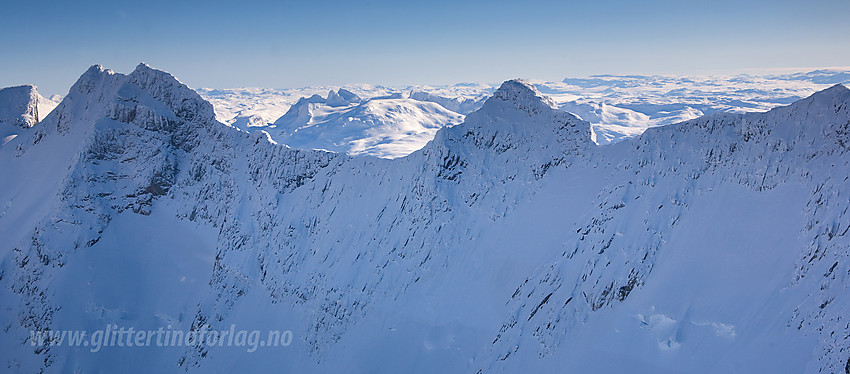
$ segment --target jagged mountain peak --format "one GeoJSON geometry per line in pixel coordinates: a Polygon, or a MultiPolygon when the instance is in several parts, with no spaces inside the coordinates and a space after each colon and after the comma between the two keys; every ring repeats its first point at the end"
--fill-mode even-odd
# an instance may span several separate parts
{"type": "MultiPolygon", "coordinates": [[[[147,130],[180,135],[174,143],[189,146],[186,140],[192,138],[193,145],[198,140],[193,137],[199,127],[213,128],[216,123],[213,106],[198,95],[195,91],[183,84],[168,72],[155,69],[143,63],[130,74],[117,73],[100,65],[93,65],[82,74],[66,96],[44,121],[44,130],[33,134],[32,145],[36,143],[34,139],[51,138],[53,134],[64,135],[75,132],[75,141],[82,145],[97,128],[103,129],[117,126],[115,122],[134,125],[147,130]]],[[[22,153],[30,146],[22,146],[22,153]]]]}

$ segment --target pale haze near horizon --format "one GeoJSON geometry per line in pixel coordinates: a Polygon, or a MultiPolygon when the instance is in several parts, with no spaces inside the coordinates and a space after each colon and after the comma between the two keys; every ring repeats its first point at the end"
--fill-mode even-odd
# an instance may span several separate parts
{"type": "Polygon", "coordinates": [[[0,16],[0,87],[35,83],[43,95],[63,94],[87,67],[96,63],[121,72],[131,71],[141,61],[172,73],[191,87],[267,87],[280,88],[361,83],[395,85],[476,82],[496,83],[514,77],[549,80],[596,74],[727,74],[850,66],[850,2],[844,0],[784,1],[739,1],[685,2],[654,0],[641,2],[611,1],[515,2],[489,1],[396,3],[391,1],[267,2],[245,1],[230,5],[196,1],[172,2],[111,2],[103,1],[19,3],[4,5],[5,10],[0,16]]]}

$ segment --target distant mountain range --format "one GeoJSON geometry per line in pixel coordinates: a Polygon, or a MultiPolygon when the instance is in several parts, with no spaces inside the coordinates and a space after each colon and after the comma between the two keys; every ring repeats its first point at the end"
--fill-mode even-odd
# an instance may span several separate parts
{"type": "Polygon", "coordinates": [[[363,99],[347,90],[329,91],[327,98],[316,95],[300,99],[282,116],[272,124],[248,126],[243,128],[250,131],[259,130],[267,131],[275,141],[295,148],[308,149],[321,149],[353,155],[365,154],[389,158],[405,156],[421,148],[434,137],[436,131],[445,126],[450,126],[463,122],[463,116],[431,101],[417,100],[396,95],[363,99]]]}
{"type": "MultiPolygon", "coordinates": [[[[788,74],[697,77],[626,75],[601,75],[584,78],[568,78],[560,82],[531,81],[539,90],[552,98],[560,109],[570,112],[591,123],[594,131],[593,140],[599,144],[608,144],[639,135],[648,128],[670,124],[717,112],[741,113],[767,110],[793,102],[835,84],[850,83],[850,70],[832,69],[788,74]]],[[[277,90],[265,89],[200,89],[199,93],[215,105],[218,120],[243,129],[266,126],[275,122],[300,99],[342,88],[363,98],[392,97],[405,100],[396,103],[415,111],[416,103],[422,101],[433,102],[456,114],[465,115],[477,109],[497,86],[488,84],[459,84],[447,86],[416,86],[397,88],[364,85],[277,90]]],[[[424,146],[433,131],[413,131],[416,135],[404,136],[405,132],[391,126],[383,126],[389,132],[381,137],[378,125],[371,133],[358,135],[349,130],[343,131],[339,125],[328,124],[310,130],[323,132],[323,140],[309,142],[302,139],[283,139],[274,131],[270,131],[274,140],[296,147],[318,148],[354,154],[367,154],[388,158],[400,157],[424,146]],[[365,147],[361,144],[377,144],[382,137],[386,144],[401,142],[400,146],[365,147]]],[[[455,120],[448,120],[444,111],[424,121],[438,126],[454,124],[455,120]]],[[[400,119],[382,118],[378,114],[361,122],[392,123],[400,119]]]]}

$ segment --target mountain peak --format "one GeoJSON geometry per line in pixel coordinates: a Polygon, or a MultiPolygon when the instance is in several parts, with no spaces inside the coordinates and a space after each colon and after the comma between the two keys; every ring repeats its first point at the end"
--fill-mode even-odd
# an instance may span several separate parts
{"type": "Polygon", "coordinates": [[[524,102],[541,101],[547,104],[551,107],[554,107],[553,101],[544,95],[535,87],[531,83],[521,79],[513,79],[504,82],[494,93],[493,97],[501,100],[515,102],[519,101],[524,102]]]}
{"type": "Polygon", "coordinates": [[[91,66],[90,66],[83,75],[90,74],[100,74],[111,71],[111,70],[107,69],[103,66],[99,64],[95,64],[91,66]]]}
{"type": "Polygon", "coordinates": [[[821,91],[818,93],[832,93],[841,95],[845,95],[850,94],[850,89],[849,89],[845,86],[842,84],[836,84],[832,86],[831,87],[821,91]]]}
{"type": "Polygon", "coordinates": [[[347,90],[341,88],[336,91],[332,90],[329,91],[327,98],[325,101],[327,105],[334,106],[347,106],[353,104],[359,103],[363,100],[355,94],[347,90]]]}
{"type": "Polygon", "coordinates": [[[145,62],[140,62],[136,67],[130,75],[146,75],[162,73],[171,75],[167,73],[153,68],[145,62]]]}
{"type": "MultiPolygon", "coordinates": [[[[22,85],[0,89],[0,126],[7,124],[16,128],[29,128],[39,122],[38,104],[39,96],[34,85],[22,85]]],[[[0,128],[0,136],[5,137],[9,129],[4,128],[0,128]]]]}
{"type": "Polygon", "coordinates": [[[814,93],[807,98],[791,104],[792,107],[797,106],[804,105],[808,106],[813,104],[826,105],[830,106],[831,105],[850,101],[850,89],[841,84],[836,84],[828,88],[814,93]]]}
{"type": "Polygon", "coordinates": [[[153,68],[143,62],[138,65],[134,71],[127,76],[129,82],[140,88],[149,95],[167,106],[180,117],[189,120],[196,120],[201,123],[211,122],[215,121],[213,106],[205,100],[193,90],[181,82],[171,73],[153,68]]]}
{"type": "Polygon", "coordinates": [[[152,67],[146,63],[143,62],[136,66],[133,72],[128,75],[130,77],[135,77],[137,80],[143,77],[149,77],[155,79],[164,81],[176,84],[181,85],[178,79],[171,74],[165,71],[156,69],[152,67]]]}
{"type": "Polygon", "coordinates": [[[582,153],[580,149],[591,144],[590,124],[579,119],[571,114],[556,109],[552,100],[545,96],[529,83],[517,79],[504,82],[484,104],[481,108],[466,116],[464,123],[454,127],[441,129],[436,138],[437,142],[466,144],[471,149],[489,149],[500,155],[509,151],[513,155],[522,154],[523,158],[530,157],[537,158],[545,163],[569,153],[574,154],[582,153]]]}
{"type": "Polygon", "coordinates": [[[69,96],[75,93],[87,94],[91,93],[95,88],[97,86],[103,82],[106,78],[115,74],[112,70],[104,68],[102,65],[96,64],[89,67],[80,77],[71,88],[69,92],[69,96]]]}
{"type": "Polygon", "coordinates": [[[491,107],[495,105],[502,106],[506,103],[525,113],[531,115],[540,113],[555,108],[554,102],[549,98],[545,96],[530,83],[520,79],[512,79],[503,83],[485,103],[484,107],[491,107]]]}

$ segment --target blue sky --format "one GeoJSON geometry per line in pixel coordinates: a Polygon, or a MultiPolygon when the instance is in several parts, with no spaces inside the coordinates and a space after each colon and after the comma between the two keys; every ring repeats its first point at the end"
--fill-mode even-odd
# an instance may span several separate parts
{"type": "Polygon", "coordinates": [[[171,72],[191,87],[230,87],[253,86],[278,88],[356,83],[399,85],[412,84],[440,84],[475,81],[493,83],[516,77],[552,80],[594,74],[722,74],[776,69],[850,66],[850,0],[623,1],[410,1],[240,1],[226,4],[208,1],[124,1],[5,2],[0,17],[0,87],[34,82],[44,94],[64,94],[80,74],[91,64],[100,64],[120,72],[129,72],[141,61],[171,72]]]}

